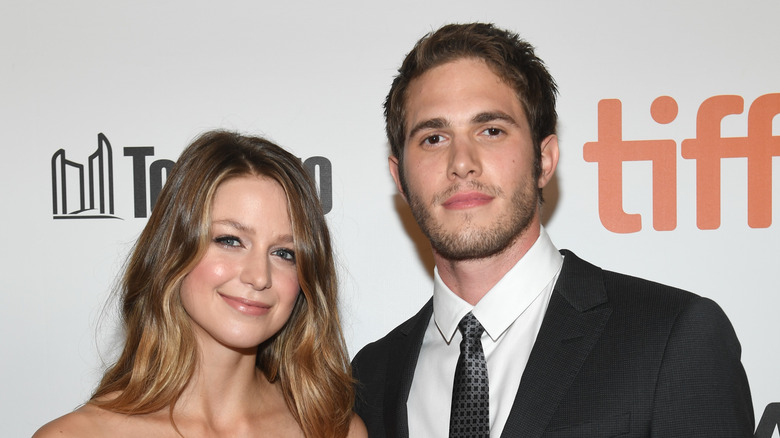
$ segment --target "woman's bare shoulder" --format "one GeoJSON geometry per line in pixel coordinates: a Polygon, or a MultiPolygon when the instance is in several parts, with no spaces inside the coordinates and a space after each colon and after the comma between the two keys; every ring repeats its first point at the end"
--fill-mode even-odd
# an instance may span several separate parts
{"type": "Polygon", "coordinates": [[[155,413],[132,415],[113,412],[93,404],[89,403],[76,410],[52,421],[42,427],[34,434],[32,438],[47,438],[54,437],[59,438],[82,437],[108,438],[143,437],[152,436],[157,438],[174,437],[178,435],[172,426],[167,409],[155,413]]]}
{"type": "Polygon", "coordinates": [[[60,438],[92,436],[102,436],[101,431],[106,430],[106,426],[110,423],[113,417],[119,415],[89,404],[86,404],[78,409],[54,420],[41,427],[33,436],[33,438],[43,438],[56,437],[60,438]]]}
{"type": "Polygon", "coordinates": [[[348,434],[348,438],[367,438],[368,436],[367,428],[362,420],[357,414],[353,414],[348,434]]]}

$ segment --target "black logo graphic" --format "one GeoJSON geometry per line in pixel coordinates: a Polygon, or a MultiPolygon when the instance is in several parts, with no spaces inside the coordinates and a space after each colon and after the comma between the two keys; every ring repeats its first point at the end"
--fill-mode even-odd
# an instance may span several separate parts
{"type": "Polygon", "coordinates": [[[120,219],[114,215],[113,170],[113,156],[111,146],[104,134],[98,133],[98,149],[89,156],[87,167],[87,180],[85,185],[85,165],[71,161],[66,158],[64,149],[59,149],[52,157],[51,163],[52,185],[52,203],[54,219],[88,219],[103,218],[120,219]],[[71,199],[70,208],[68,203],[70,195],[75,195],[75,200],[71,199]]]}
{"type": "Polygon", "coordinates": [[[332,166],[328,158],[321,156],[313,156],[303,161],[305,168],[315,182],[324,214],[330,213],[332,207],[332,166]]]}
{"type": "Polygon", "coordinates": [[[754,438],[771,438],[775,430],[780,430],[780,403],[770,403],[766,408],[759,423],[755,432],[754,438]]]}
{"type": "MultiPolygon", "coordinates": [[[[104,133],[98,133],[98,149],[89,156],[87,166],[67,159],[65,149],[60,149],[53,154],[51,161],[52,189],[52,211],[54,219],[123,219],[115,214],[113,153],[111,145],[104,133]]],[[[153,207],[170,171],[176,162],[166,159],[153,160],[147,165],[147,157],[154,158],[154,146],[128,146],[123,148],[123,155],[130,158],[132,163],[133,211],[135,218],[146,218],[153,207]]],[[[330,160],[322,156],[313,156],[303,161],[304,166],[315,182],[323,209],[326,214],[332,209],[332,166],[330,160]]]]}
{"type": "MultiPolygon", "coordinates": [[[[147,198],[146,157],[154,155],[154,147],[124,147],[124,156],[132,157],[134,204],[134,217],[139,218],[143,218],[147,217],[147,198]]],[[[160,159],[152,162],[149,167],[149,193],[150,201],[149,210],[152,209],[165,182],[165,178],[173,167],[176,162],[165,159],[160,159]]]]}

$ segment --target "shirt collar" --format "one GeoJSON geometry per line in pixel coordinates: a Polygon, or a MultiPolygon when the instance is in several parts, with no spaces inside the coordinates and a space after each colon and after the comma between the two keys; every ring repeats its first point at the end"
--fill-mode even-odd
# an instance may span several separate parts
{"type": "Polygon", "coordinates": [[[474,307],[459,297],[446,286],[439,276],[438,269],[434,268],[434,286],[433,301],[435,322],[444,340],[450,343],[460,321],[470,310],[480,322],[491,339],[497,340],[545,289],[556,276],[562,266],[563,258],[553,244],[543,226],[539,237],[529,250],[474,307]]]}

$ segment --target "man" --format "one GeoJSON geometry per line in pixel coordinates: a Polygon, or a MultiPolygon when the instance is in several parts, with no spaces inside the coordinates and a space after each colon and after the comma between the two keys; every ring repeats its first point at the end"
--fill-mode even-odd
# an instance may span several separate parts
{"type": "Polygon", "coordinates": [[[557,251],[540,223],[541,190],[550,180],[558,162],[554,81],[531,46],[512,33],[480,23],[446,26],[422,38],[404,60],[385,103],[386,127],[391,147],[390,170],[398,188],[432,245],[435,263],[433,298],[417,314],[384,337],[362,349],[352,361],[357,383],[356,411],[364,420],[372,437],[438,437],[453,436],[527,437],[751,437],[754,419],[747,379],[740,361],[740,345],[728,320],[715,302],[678,289],[599,269],[568,251],[557,251]]]}

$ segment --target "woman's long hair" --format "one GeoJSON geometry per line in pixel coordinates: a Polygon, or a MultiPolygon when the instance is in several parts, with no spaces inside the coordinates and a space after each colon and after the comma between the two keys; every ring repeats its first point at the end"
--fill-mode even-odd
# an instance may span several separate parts
{"type": "Polygon", "coordinates": [[[150,217],[135,246],[120,285],[122,322],[125,330],[125,346],[117,362],[106,371],[90,402],[111,411],[130,415],[150,413],[169,407],[172,419],[173,408],[195,371],[199,354],[189,318],[181,304],[179,292],[182,281],[203,256],[210,241],[211,209],[217,187],[227,179],[248,174],[274,179],[285,191],[292,226],[299,282],[301,290],[289,320],[278,333],[258,347],[257,365],[271,382],[280,382],[287,405],[307,437],[343,437],[348,433],[354,398],[349,360],[340,326],[336,277],[329,232],[314,184],[299,159],[267,140],[223,131],[213,131],[204,134],[185,149],[170,174],[150,217]]]}

